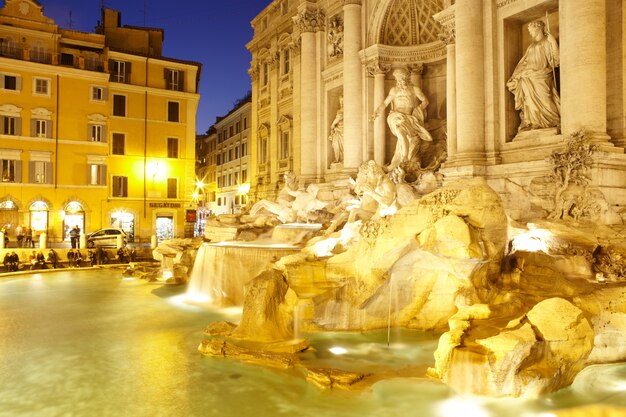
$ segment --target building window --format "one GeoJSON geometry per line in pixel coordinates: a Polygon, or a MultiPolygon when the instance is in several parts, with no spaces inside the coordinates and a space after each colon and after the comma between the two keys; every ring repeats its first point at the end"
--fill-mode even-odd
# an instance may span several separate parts
{"type": "Polygon", "coordinates": [[[1,129],[0,134],[9,135],[20,135],[20,118],[11,116],[0,116],[1,121],[0,128],[1,129]]]}
{"type": "Polygon", "coordinates": [[[120,133],[114,133],[112,136],[112,154],[117,155],[124,155],[125,153],[125,135],[120,133]]]}
{"type": "Polygon", "coordinates": [[[286,15],[288,12],[288,0],[284,0],[281,5],[282,7],[281,6],[282,11],[282,15],[286,15]]]}
{"type": "Polygon", "coordinates": [[[128,178],[124,176],[113,176],[112,179],[113,184],[112,195],[114,197],[128,197],[128,178]]]}
{"type": "Polygon", "coordinates": [[[74,56],[71,54],[65,53],[61,53],[61,55],[60,64],[66,66],[74,66],[74,56]]]}
{"type": "Polygon", "coordinates": [[[229,129],[229,137],[232,137],[234,134],[233,126],[230,126],[229,129]]]}
{"type": "Polygon", "coordinates": [[[105,127],[102,125],[89,125],[89,137],[90,141],[95,142],[105,142],[105,137],[104,133],[105,127]]]}
{"type": "Polygon", "coordinates": [[[177,102],[170,102],[172,101],[168,102],[168,121],[171,122],[179,122],[179,103],[177,102]]]}
{"type": "Polygon", "coordinates": [[[289,74],[290,70],[290,54],[288,49],[284,49],[286,50],[283,50],[283,67],[282,65],[283,71],[283,75],[285,75],[289,74]]]}
{"type": "Polygon", "coordinates": [[[243,121],[243,129],[246,130],[247,128],[247,118],[244,118],[243,121]]]}
{"type": "Polygon", "coordinates": [[[184,72],[179,70],[165,69],[166,89],[170,90],[179,91],[184,91],[184,72]]]}
{"type": "Polygon", "coordinates": [[[178,139],[176,138],[168,138],[167,141],[167,152],[168,158],[178,158],[178,139]]]}
{"type": "Polygon", "coordinates": [[[103,87],[96,86],[92,86],[91,89],[91,99],[94,101],[105,101],[106,99],[106,89],[103,87]]]}
{"type": "Polygon", "coordinates": [[[236,122],[235,127],[235,132],[236,134],[240,133],[240,129],[241,125],[240,122],[236,122]]]}
{"type": "Polygon", "coordinates": [[[31,47],[30,52],[30,60],[34,62],[45,63],[49,63],[49,56],[46,51],[45,47],[41,45],[35,45],[31,47]]]}
{"type": "Polygon", "coordinates": [[[168,178],[167,181],[167,198],[177,198],[177,179],[175,178],[168,178]]]}
{"type": "Polygon", "coordinates": [[[235,153],[235,159],[238,159],[240,156],[239,151],[240,149],[237,145],[234,149],[235,153]]]}
{"type": "Polygon", "coordinates": [[[113,115],[116,116],[122,116],[122,117],[126,116],[126,97],[122,95],[113,95],[113,115]]]}
{"type": "Polygon", "coordinates": [[[21,182],[20,175],[20,169],[21,161],[15,160],[0,160],[0,168],[2,175],[2,182],[21,182]]]}
{"type": "Polygon", "coordinates": [[[51,162],[35,161],[30,161],[29,166],[29,179],[30,183],[44,184],[48,184],[52,182],[51,173],[52,175],[51,162]]]}
{"type": "Polygon", "coordinates": [[[18,76],[2,74],[0,78],[0,88],[7,90],[11,90],[16,91],[21,90],[21,78],[18,76]]]}
{"type": "Polygon", "coordinates": [[[47,137],[47,128],[48,122],[44,120],[34,120],[35,126],[35,136],[38,137],[43,138],[47,137]]]}
{"type": "Polygon", "coordinates": [[[247,169],[243,169],[241,172],[241,179],[242,183],[246,183],[248,178],[247,177],[247,169]]]}
{"type": "Polygon", "coordinates": [[[259,139],[259,163],[261,164],[265,164],[268,162],[267,157],[267,137],[266,137],[259,139]]]}
{"type": "Polygon", "coordinates": [[[266,61],[262,66],[262,86],[267,86],[269,81],[269,65],[266,61]]]}
{"type": "Polygon", "coordinates": [[[279,154],[279,158],[282,159],[288,159],[290,155],[289,149],[290,147],[290,136],[288,131],[283,131],[281,134],[281,138],[279,154]]]}
{"type": "Polygon", "coordinates": [[[88,176],[90,185],[106,185],[106,165],[98,164],[88,164],[88,176]]]}
{"type": "Polygon", "coordinates": [[[241,146],[241,157],[245,157],[247,154],[247,145],[246,143],[242,143],[241,146]]]}
{"type": "Polygon", "coordinates": [[[111,81],[115,82],[126,83],[130,83],[130,73],[131,65],[129,62],[110,60],[109,62],[109,66],[111,77],[111,81]]]}
{"type": "Polygon", "coordinates": [[[34,78],[34,94],[37,95],[49,95],[49,80],[40,78],[34,78]]]}

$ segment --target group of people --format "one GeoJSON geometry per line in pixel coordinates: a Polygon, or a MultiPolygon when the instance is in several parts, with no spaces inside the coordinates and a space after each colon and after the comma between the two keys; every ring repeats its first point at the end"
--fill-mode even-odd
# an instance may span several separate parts
{"type": "MultiPolygon", "coordinates": [[[[46,269],[48,264],[52,265],[53,269],[58,267],[59,256],[54,249],[50,249],[46,258],[42,251],[33,251],[29,257],[28,262],[31,270],[38,269],[46,269]]],[[[14,251],[11,252],[7,252],[4,257],[3,262],[7,272],[14,272],[19,270],[20,262],[19,255],[14,251]]]]}
{"type": "Polygon", "coordinates": [[[33,232],[31,228],[23,225],[16,226],[15,232],[17,243],[17,247],[22,248],[27,247],[25,248],[30,248],[34,247],[33,236],[33,232]]]}

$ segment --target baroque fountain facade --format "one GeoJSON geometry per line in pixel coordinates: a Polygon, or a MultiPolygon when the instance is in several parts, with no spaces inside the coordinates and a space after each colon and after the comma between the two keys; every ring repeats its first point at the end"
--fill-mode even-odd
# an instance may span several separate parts
{"type": "Polygon", "coordinates": [[[276,0],[253,21],[255,36],[252,42],[253,125],[258,127],[252,148],[259,169],[254,176],[256,201],[245,214],[220,216],[207,223],[207,239],[228,243],[202,245],[189,285],[218,303],[244,305],[240,323],[210,323],[199,350],[207,356],[229,356],[270,366],[301,368],[308,379],[323,387],[358,388],[392,375],[337,369],[313,369],[303,364],[298,355],[314,348],[303,335],[326,331],[358,331],[403,328],[440,335],[431,366],[408,376],[427,376],[444,382],[460,393],[494,396],[530,397],[564,388],[587,365],[626,361],[626,249],[623,224],[626,187],[624,144],[623,43],[623,3],[598,0],[329,1],[295,2],[283,10],[276,0]],[[291,154],[286,161],[267,159],[289,126],[291,154]],[[261,23],[278,18],[286,35],[272,42],[261,23]],[[278,78],[282,47],[293,52],[289,78],[278,78]],[[408,24],[392,23],[406,15],[408,24]]]}

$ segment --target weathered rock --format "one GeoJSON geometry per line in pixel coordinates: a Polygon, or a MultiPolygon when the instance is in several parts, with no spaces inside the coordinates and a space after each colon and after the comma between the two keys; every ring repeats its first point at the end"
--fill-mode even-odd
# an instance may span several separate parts
{"type": "Polygon", "coordinates": [[[319,387],[327,389],[332,388],[337,388],[348,389],[352,386],[365,378],[367,374],[356,372],[352,372],[331,368],[308,368],[306,376],[307,380],[313,383],[319,387]]]}
{"type": "Polygon", "coordinates": [[[539,303],[532,308],[518,326],[510,328],[516,321],[503,320],[493,316],[474,321],[471,314],[459,313],[450,322],[451,330],[442,336],[435,356],[436,364],[430,374],[440,378],[460,393],[465,393],[494,396],[522,396],[531,397],[567,386],[584,366],[593,346],[593,330],[581,310],[566,300],[559,298],[550,298],[539,303]],[[482,334],[493,334],[483,338],[482,334]]]}
{"type": "Polygon", "coordinates": [[[296,300],[293,290],[288,296],[289,287],[286,280],[280,271],[270,270],[260,274],[246,285],[246,296],[243,308],[243,314],[240,324],[232,333],[233,338],[263,342],[274,342],[282,340],[291,340],[293,336],[293,306],[296,300]]]}

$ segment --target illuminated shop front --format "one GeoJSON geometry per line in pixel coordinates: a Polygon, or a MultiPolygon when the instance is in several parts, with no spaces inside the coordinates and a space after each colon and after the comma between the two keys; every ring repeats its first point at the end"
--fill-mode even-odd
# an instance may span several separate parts
{"type": "Polygon", "coordinates": [[[135,230],[135,218],[134,214],[124,211],[120,210],[112,213],[110,217],[110,223],[111,227],[122,229],[126,234],[126,238],[128,242],[134,242],[135,230]]]}
{"type": "Polygon", "coordinates": [[[81,234],[86,233],[85,228],[85,211],[81,203],[74,201],[68,203],[64,209],[63,228],[64,226],[64,240],[70,241],[70,237],[69,232],[74,226],[78,225],[81,234]]]}
{"type": "Polygon", "coordinates": [[[50,207],[46,202],[42,201],[36,201],[29,206],[30,220],[30,227],[32,230],[33,236],[35,237],[42,233],[47,233],[48,227],[49,217],[49,213],[50,207]]]}

